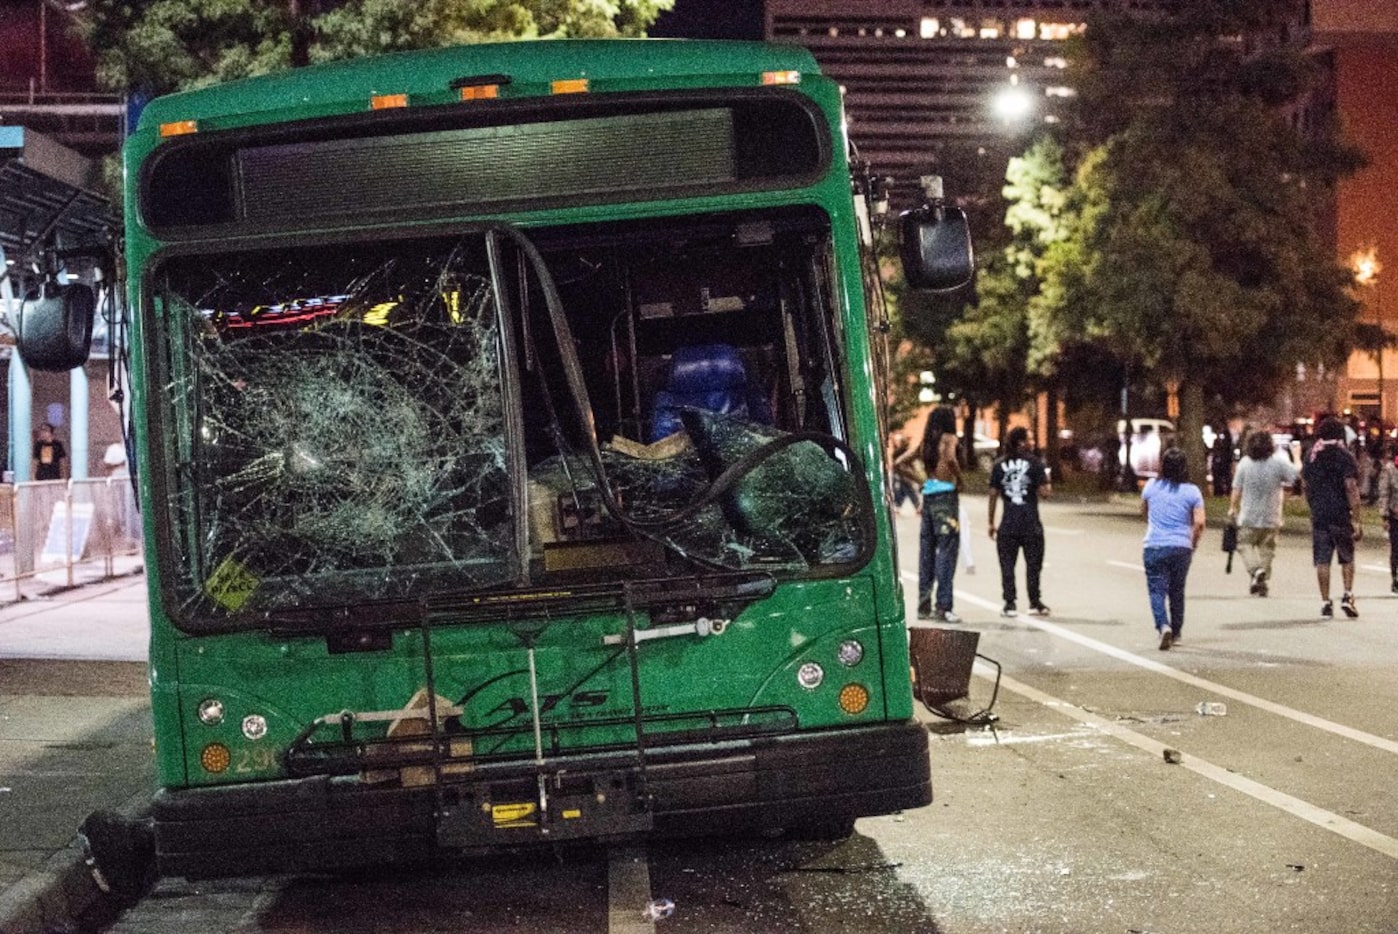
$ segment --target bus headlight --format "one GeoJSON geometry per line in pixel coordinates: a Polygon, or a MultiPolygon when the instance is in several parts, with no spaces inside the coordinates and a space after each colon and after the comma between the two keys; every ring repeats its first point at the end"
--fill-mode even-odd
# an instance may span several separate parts
{"type": "Polygon", "coordinates": [[[807,690],[814,690],[822,684],[824,677],[824,672],[821,666],[814,662],[807,662],[800,667],[797,674],[798,683],[807,690]]]}
{"type": "Polygon", "coordinates": [[[253,714],[244,718],[242,722],[242,732],[245,737],[250,740],[258,740],[267,734],[267,722],[264,716],[253,714]]]}
{"type": "Polygon", "coordinates": [[[224,718],[224,706],[222,701],[216,698],[207,698],[200,703],[198,709],[198,717],[201,722],[210,726],[215,726],[221,724],[224,718]]]}
{"type": "Polygon", "coordinates": [[[848,640],[841,643],[837,653],[837,657],[840,663],[847,667],[852,667],[856,665],[862,660],[864,652],[862,644],[855,640],[848,640]]]}

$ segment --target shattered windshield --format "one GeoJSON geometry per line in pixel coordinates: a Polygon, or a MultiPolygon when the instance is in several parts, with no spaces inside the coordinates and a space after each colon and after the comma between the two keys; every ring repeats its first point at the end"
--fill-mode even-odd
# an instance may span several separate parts
{"type": "Polygon", "coordinates": [[[234,617],[418,599],[448,592],[738,570],[828,574],[867,559],[872,542],[870,498],[862,466],[845,438],[840,336],[833,317],[828,228],[823,216],[805,212],[767,217],[552,229],[519,234],[317,245],[168,258],[152,276],[159,385],[159,473],[177,571],[172,584],[184,624],[197,628],[234,617]]]}

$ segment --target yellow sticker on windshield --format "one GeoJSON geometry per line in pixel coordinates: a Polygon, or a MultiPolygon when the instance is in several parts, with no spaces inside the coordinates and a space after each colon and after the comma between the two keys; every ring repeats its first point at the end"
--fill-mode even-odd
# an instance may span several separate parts
{"type": "Polygon", "coordinates": [[[536,804],[532,802],[521,802],[517,803],[499,804],[492,806],[492,816],[495,826],[500,828],[515,827],[529,827],[536,826],[536,821],[531,819],[536,811],[536,804]]]}
{"type": "Polygon", "coordinates": [[[231,611],[237,611],[246,603],[259,584],[259,580],[240,562],[230,556],[223,561],[206,581],[204,587],[207,594],[220,605],[231,611]]]}

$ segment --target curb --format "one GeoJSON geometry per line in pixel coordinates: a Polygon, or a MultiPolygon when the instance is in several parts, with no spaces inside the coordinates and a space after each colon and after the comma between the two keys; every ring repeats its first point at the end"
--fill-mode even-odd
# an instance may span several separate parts
{"type": "MultiPolygon", "coordinates": [[[[43,865],[0,893],[0,934],[55,934],[85,930],[81,920],[90,917],[105,901],[113,915],[117,909],[116,903],[98,887],[80,849],[75,826],[73,837],[65,848],[52,854],[43,865]]],[[[118,810],[125,816],[134,817],[150,807],[150,793],[142,792],[127,800],[118,810]]]]}

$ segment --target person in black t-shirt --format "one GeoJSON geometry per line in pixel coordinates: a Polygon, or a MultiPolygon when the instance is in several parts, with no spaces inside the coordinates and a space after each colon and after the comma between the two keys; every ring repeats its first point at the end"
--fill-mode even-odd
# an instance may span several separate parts
{"type": "Polygon", "coordinates": [[[1040,580],[1044,556],[1044,534],[1038,511],[1039,495],[1051,495],[1052,490],[1047,466],[1030,449],[1027,429],[1017,426],[1009,433],[1007,441],[1008,453],[993,465],[989,483],[989,535],[996,543],[1001,570],[1004,605],[1002,616],[1011,617],[1017,614],[1015,572],[1019,550],[1023,550],[1026,563],[1026,584],[1031,612],[1046,617],[1050,609],[1042,602],[1040,580]],[[1002,498],[1005,504],[1003,520],[997,529],[997,506],[1002,498]]]}
{"type": "Polygon", "coordinates": [[[1302,483],[1311,514],[1313,555],[1322,602],[1321,619],[1332,619],[1334,614],[1330,597],[1331,561],[1335,557],[1340,563],[1344,590],[1340,606],[1347,617],[1356,618],[1358,613],[1353,592],[1354,570],[1354,544],[1362,537],[1362,528],[1353,520],[1359,506],[1358,469],[1355,458],[1345,447],[1345,424],[1330,416],[1318,428],[1316,441],[1307,455],[1301,474],[1302,483]]]}
{"type": "Polygon", "coordinates": [[[67,454],[63,443],[54,438],[54,426],[46,422],[39,425],[38,438],[34,443],[31,468],[32,479],[40,481],[67,479],[67,454]]]}

